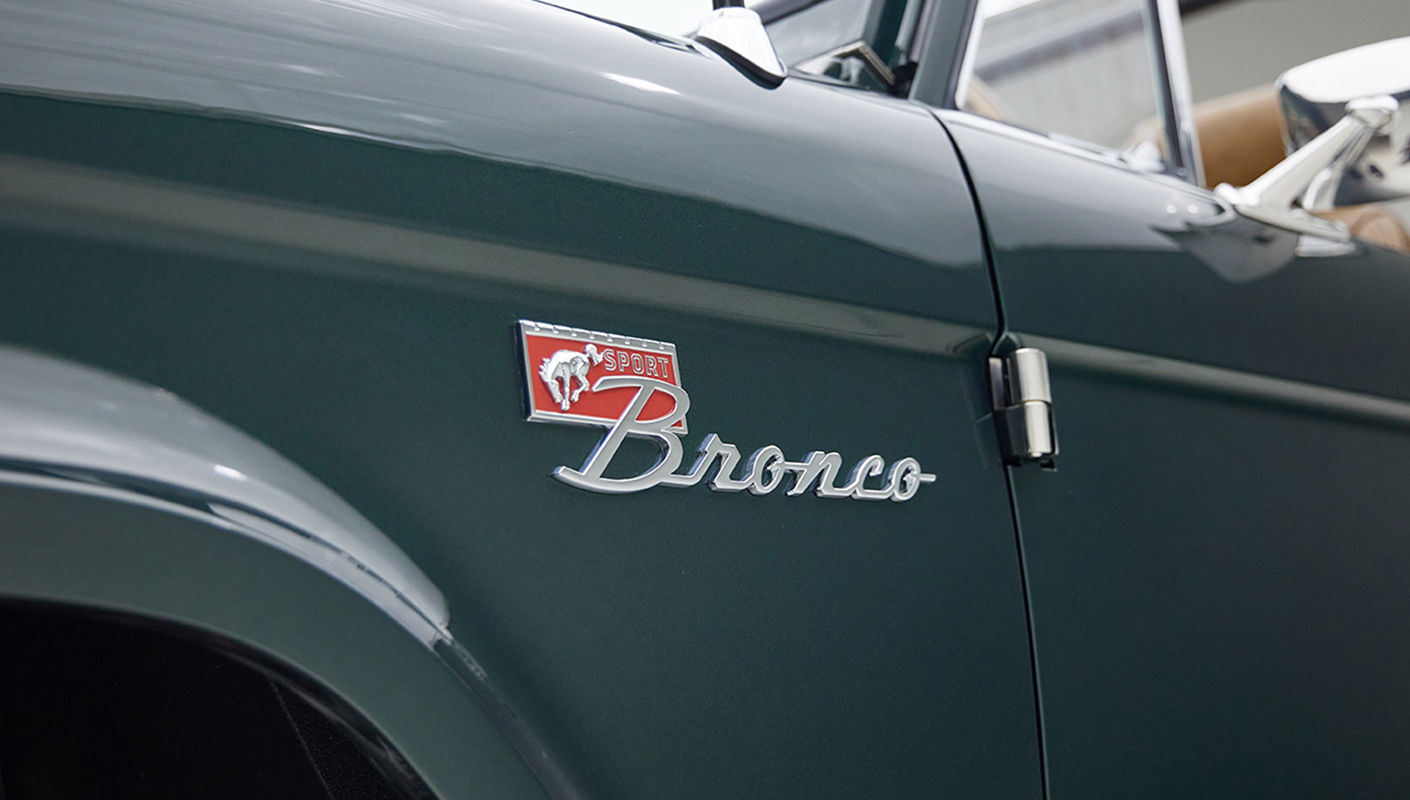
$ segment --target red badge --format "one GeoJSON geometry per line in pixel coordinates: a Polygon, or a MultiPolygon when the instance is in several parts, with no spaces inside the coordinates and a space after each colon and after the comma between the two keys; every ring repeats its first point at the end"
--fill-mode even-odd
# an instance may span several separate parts
{"type": "MultiPolygon", "coordinates": [[[[520,325],[530,421],[562,422],[600,426],[616,424],[640,389],[636,387],[622,387],[593,391],[597,383],[603,377],[629,376],[659,380],[681,388],[675,345],[668,343],[521,320],[520,325]]],[[[643,420],[658,419],[672,413],[675,402],[664,390],[652,394],[638,418],[643,420]]],[[[669,429],[677,433],[687,433],[686,423],[684,418],[669,429]]]]}

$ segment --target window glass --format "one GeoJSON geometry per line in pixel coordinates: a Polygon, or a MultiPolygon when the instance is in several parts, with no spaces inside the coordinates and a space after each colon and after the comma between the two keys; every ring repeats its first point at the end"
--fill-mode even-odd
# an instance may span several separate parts
{"type": "MultiPolygon", "coordinates": [[[[794,70],[830,77],[863,88],[894,93],[904,81],[917,19],[924,0],[824,0],[768,22],[768,32],[781,60],[794,70]]],[[[758,5],[766,20],[770,18],[768,1],[758,5]]]]}
{"type": "Polygon", "coordinates": [[[1157,85],[1154,79],[1144,0],[982,0],[980,34],[972,59],[971,76],[958,100],[962,109],[1037,130],[1121,150],[1159,162],[1160,128],[1157,115],[1157,85]]]}
{"type": "Polygon", "coordinates": [[[862,39],[865,33],[872,0],[825,0],[816,5],[778,20],[768,26],[770,37],[781,60],[790,65],[795,65],[846,44],[862,39]]]}

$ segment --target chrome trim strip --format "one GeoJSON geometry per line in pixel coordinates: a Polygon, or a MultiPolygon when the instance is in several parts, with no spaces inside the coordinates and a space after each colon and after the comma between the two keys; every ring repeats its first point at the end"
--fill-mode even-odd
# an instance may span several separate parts
{"type": "Polygon", "coordinates": [[[954,78],[953,96],[951,100],[952,107],[958,109],[962,108],[967,98],[967,91],[976,67],[976,60],[979,49],[977,45],[982,36],[985,19],[979,8],[982,0],[974,0],[971,23],[963,47],[963,54],[954,78]]]}
{"type": "MultiPolygon", "coordinates": [[[[1141,175],[1150,180],[1166,180],[1178,185],[1184,190],[1188,190],[1183,179],[1160,172],[1148,172],[1135,166],[1119,152],[1110,148],[1073,139],[1062,139],[980,115],[974,112],[954,109],[931,109],[942,125],[962,125],[970,128],[1000,135],[1022,142],[1098,163],[1121,168],[1141,175]]],[[[1211,194],[1201,187],[1199,191],[1212,198],[1211,194]]]]}
{"type": "Polygon", "coordinates": [[[1174,359],[1028,334],[1014,334],[1024,346],[1043,349],[1053,369],[1116,376],[1153,384],[1171,386],[1284,407],[1291,410],[1324,414],[1368,423],[1410,428],[1410,402],[1174,359]]]}
{"type": "Polygon", "coordinates": [[[677,357],[675,344],[645,338],[633,337],[554,324],[520,319],[521,332],[525,334],[533,334],[551,336],[560,336],[577,340],[608,345],[643,349],[677,357]]]}
{"type": "Polygon", "coordinates": [[[1154,70],[1161,90],[1161,117],[1167,144],[1167,159],[1174,173],[1196,186],[1204,186],[1203,166],[1193,112],[1193,104],[1178,0],[1146,0],[1154,70]]]}
{"type": "MultiPolygon", "coordinates": [[[[554,254],[267,203],[259,200],[21,158],[0,157],[0,219],[12,224],[181,251],[226,253],[232,241],[399,268],[414,274],[474,279],[697,314],[712,318],[824,336],[876,346],[956,359],[975,341],[986,341],[992,332],[982,328],[773,291],[554,254]]],[[[301,259],[269,259],[271,264],[297,270],[330,268],[301,259]]],[[[390,270],[375,269],[376,279],[407,279],[390,270]]]]}

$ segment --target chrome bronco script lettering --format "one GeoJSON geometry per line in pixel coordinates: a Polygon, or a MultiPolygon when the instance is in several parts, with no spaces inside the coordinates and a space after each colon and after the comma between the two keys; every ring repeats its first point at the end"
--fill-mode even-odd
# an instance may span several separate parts
{"type": "Polygon", "coordinates": [[[660,380],[630,376],[612,376],[599,379],[593,386],[593,392],[638,385],[637,394],[591,453],[580,470],[574,470],[565,466],[554,469],[553,476],[568,484],[592,491],[617,494],[644,490],[659,484],[678,467],[682,459],[682,447],[679,437],[669,429],[684,417],[689,408],[689,398],[683,389],[660,380]],[[641,475],[624,479],[607,478],[602,475],[627,436],[655,439],[662,446],[662,455],[654,466],[641,475]],[[655,391],[665,392],[675,399],[675,408],[667,415],[643,421],[638,418],[655,391]]]}
{"type": "Polygon", "coordinates": [[[888,471],[881,455],[870,455],[855,464],[843,486],[834,485],[843,461],[837,452],[813,451],[803,462],[788,461],[779,447],[771,444],[757,449],[744,463],[737,477],[735,472],[741,458],[737,448],[713,433],[703,437],[694,464],[684,473],[676,472],[683,459],[683,446],[679,436],[669,429],[686,416],[690,400],[682,388],[656,379],[631,376],[612,376],[599,379],[592,387],[593,392],[635,386],[638,393],[600,441],[579,470],[559,466],[552,474],[559,480],[584,490],[615,494],[641,491],[658,486],[685,488],[705,481],[712,490],[766,495],[790,482],[785,494],[793,497],[811,490],[819,497],[902,502],[913,498],[920,485],[935,482],[936,475],[923,472],[915,458],[900,458],[888,471]],[[653,438],[662,449],[656,464],[642,474],[628,478],[608,478],[603,475],[626,437],[653,438]],[[645,420],[639,418],[648,401],[656,391],[670,395],[676,402],[673,412],[645,420]],[[868,486],[866,481],[887,475],[877,486],[868,486]]]}
{"type": "Polygon", "coordinates": [[[519,322],[529,420],[604,427],[605,434],[579,469],[558,466],[552,477],[579,489],[608,494],[634,493],[658,486],[685,488],[704,482],[713,491],[765,495],[778,491],[794,497],[810,491],[818,497],[903,502],[914,497],[920,486],[935,482],[937,475],[924,472],[915,458],[901,458],[889,466],[881,455],[868,455],[856,463],[842,481],[843,460],[839,453],[817,450],[798,461],[789,461],[782,449],[769,443],[743,459],[737,447],[712,433],[701,440],[690,468],[681,473],[690,397],[682,387],[675,346],[666,342],[622,336],[523,320],[519,322]],[[661,452],[655,464],[637,476],[623,478],[607,477],[608,469],[627,437],[654,440],[661,452]]]}

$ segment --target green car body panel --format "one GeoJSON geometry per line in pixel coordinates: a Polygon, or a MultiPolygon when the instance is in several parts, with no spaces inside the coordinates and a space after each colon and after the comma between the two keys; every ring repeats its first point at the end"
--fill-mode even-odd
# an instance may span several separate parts
{"type": "MultiPolygon", "coordinates": [[[[435,653],[408,635],[325,573],[212,525],[48,485],[7,488],[18,519],[4,543],[16,556],[0,590],[10,600],[61,602],[177,623],[254,650],[341,699],[444,797],[528,796],[541,790],[505,748],[516,743],[548,790],[562,797],[1040,796],[1037,713],[1018,553],[983,368],[1000,328],[976,210],[951,142],[926,108],[801,79],[767,91],[707,52],[531,2],[406,7],[311,3],[101,5],[77,2],[0,8],[0,258],[0,343],[166,389],[278,452],[330,488],[387,536],[445,596],[453,639],[482,666],[497,693],[486,703],[435,653]],[[916,459],[939,479],[904,504],[660,488],[619,498],[578,491],[551,479],[553,468],[582,463],[599,432],[526,422],[515,323],[520,318],[674,342],[691,404],[689,448],[711,431],[745,451],[775,443],[792,459],[815,450],[916,459]],[[49,539],[41,520],[56,507],[73,509],[49,539]],[[94,553],[82,570],[61,563],[69,547],[94,553]],[[517,742],[495,700],[534,736],[517,742]],[[504,741],[483,738],[499,722],[504,741]]],[[[652,449],[632,442],[615,469],[648,467],[652,449]]]]}
{"type": "Polygon", "coordinates": [[[1410,697],[1404,690],[1410,647],[1402,633],[1410,608],[1410,542],[1407,538],[1410,420],[1401,318],[1410,300],[1410,262],[1401,254],[1360,243],[1341,255],[1298,254],[1297,235],[1246,220],[1232,227],[1200,224],[1222,213],[1207,191],[1135,172],[969,116],[941,114],[965,158],[987,224],[1009,338],[1047,352],[1062,449],[1057,473],[1011,469],[1030,595],[1051,797],[1393,796],[1410,780],[1404,753],[1410,697]]]}

